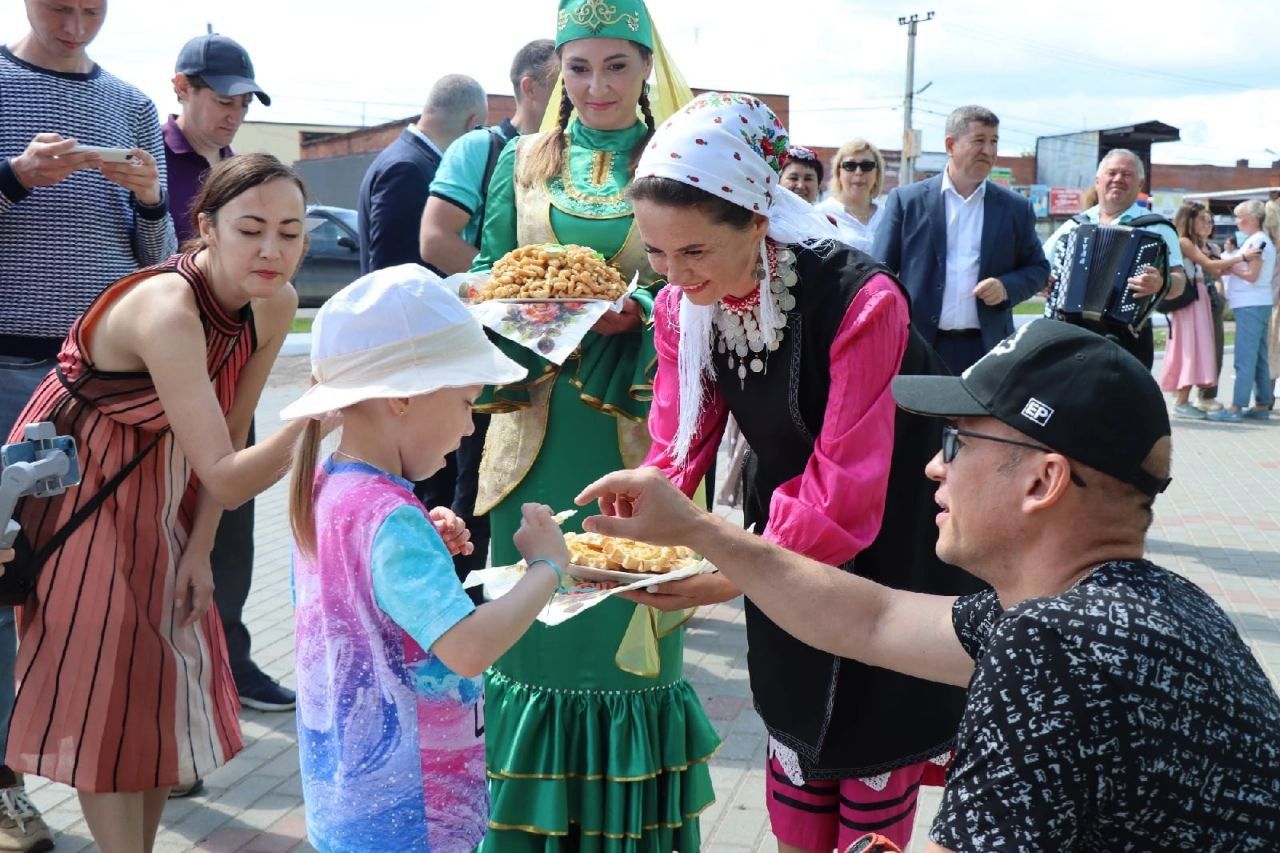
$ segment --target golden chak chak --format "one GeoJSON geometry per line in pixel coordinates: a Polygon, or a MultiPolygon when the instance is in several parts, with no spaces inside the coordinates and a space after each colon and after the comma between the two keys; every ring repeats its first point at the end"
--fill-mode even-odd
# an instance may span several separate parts
{"type": "Polygon", "coordinates": [[[691,550],[682,546],[656,546],[621,538],[610,537],[592,533],[565,533],[571,564],[590,568],[647,574],[664,574],[688,567],[697,561],[697,557],[691,550]]]}
{"type": "Polygon", "coordinates": [[[601,255],[590,248],[574,245],[539,244],[520,247],[509,252],[495,263],[488,279],[474,298],[476,302],[498,299],[594,299],[613,301],[624,295],[627,287],[620,272],[605,262],[601,255]]]}

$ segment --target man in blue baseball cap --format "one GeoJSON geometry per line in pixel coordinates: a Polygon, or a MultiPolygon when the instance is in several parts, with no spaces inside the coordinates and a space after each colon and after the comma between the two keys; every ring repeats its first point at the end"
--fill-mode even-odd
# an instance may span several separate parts
{"type": "MultiPolygon", "coordinates": [[[[234,155],[231,145],[255,96],[265,105],[270,105],[270,98],[256,82],[252,63],[246,49],[228,36],[211,33],[191,39],[182,47],[175,65],[174,88],[182,113],[170,116],[163,129],[169,200],[180,243],[198,235],[189,212],[208,172],[221,161],[234,155]]],[[[246,706],[263,711],[288,711],[295,707],[295,694],[264,673],[250,658],[250,636],[241,616],[251,587],[254,555],[254,500],[222,514],[210,559],[215,585],[215,601],[223,626],[229,659],[240,700],[246,706]]],[[[172,788],[170,797],[190,796],[204,789],[199,779],[194,784],[172,788]]],[[[246,444],[254,443],[254,426],[251,422],[246,444]]]]}
{"type": "Polygon", "coordinates": [[[209,34],[190,39],[181,49],[175,67],[174,90],[182,109],[180,115],[170,115],[163,129],[165,143],[169,201],[180,245],[196,233],[189,215],[190,205],[201,188],[203,175],[232,153],[231,145],[255,96],[268,107],[272,99],[255,82],[253,66],[246,49],[225,35],[209,34]]]}
{"type": "Polygon", "coordinates": [[[256,95],[264,105],[270,106],[271,98],[255,83],[253,66],[247,51],[238,43],[229,37],[218,34],[208,34],[191,39],[185,44],[179,55],[175,70],[180,74],[199,77],[211,88],[224,97],[233,97],[243,95],[256,95]]]}

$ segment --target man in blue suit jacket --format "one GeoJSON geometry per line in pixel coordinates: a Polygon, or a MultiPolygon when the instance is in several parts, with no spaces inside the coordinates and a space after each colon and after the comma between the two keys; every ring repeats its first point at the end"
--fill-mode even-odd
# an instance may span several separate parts
{"type": "Polygon", "coordinates": [[[1035,217],[1029,200],[986,179],[995,161],[999,119],[989,110],[977,105],[957,108],[947,119],[945,144],[949,159],[942,175],[894,190],[890,195],[871,252],[897,273],[911,296],[913,324],[955,373],[960,373],[1013,331],[1012,306],[1045,289],[1050,269],[1035,231],[1035,217]]]}
{"type": "Polygon", "coordinates": [[[377,156],[368,169],[361,186],[358,207],[361,273],[406,263],[423,263],[419,247],[419,226],[428,197],[430,185],[440,164],[444,150],[455,140],[471,129],[485,123],[488,112],[486,92],[477,81],[464,75],[446,75],[433,86],[419,120],[405,129],[397,139],[377,156]]]}

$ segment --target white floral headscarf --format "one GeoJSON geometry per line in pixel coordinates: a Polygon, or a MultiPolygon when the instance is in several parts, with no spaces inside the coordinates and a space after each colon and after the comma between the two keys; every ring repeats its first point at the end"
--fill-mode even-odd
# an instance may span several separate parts
{"type": "MultiPolygon", "coordinates": [[[[661,177],[692,186],[768,218],[767,237],[777,243],[811,245],[837,239],[836,227],[810,204],[777,183],[790,142],[784,125],[763,101],[745,94],[708,92],[697,97],[658,127],[636,166],[636,178],[661,177]]],[[[681,336],[678,355],[680,395],[679,422],[672,455],[677,464],[684,465],[697,430],[697,422],[714,376],[709,343],[715,306],[697,307],[681,296],[680,303],[681,336]]],[[[768,296],[769,270],[765,241],[760,242],[760,328],[766,337],[783,326],[786,318],[779,315],[768,296]]]]}

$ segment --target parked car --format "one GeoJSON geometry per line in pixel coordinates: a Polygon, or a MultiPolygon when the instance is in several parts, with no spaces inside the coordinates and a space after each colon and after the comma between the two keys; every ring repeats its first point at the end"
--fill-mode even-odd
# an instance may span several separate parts
{"type": "Polygon", "coordinates": [[[340,289],[360,276],[358,223],[356,210],[320,205],[310,205],[307,209],[308,226],[315,225],[309,231],[309,247],[292,282],[298,293],[300,306],[310,308],[318,307],[340,289]]]}

